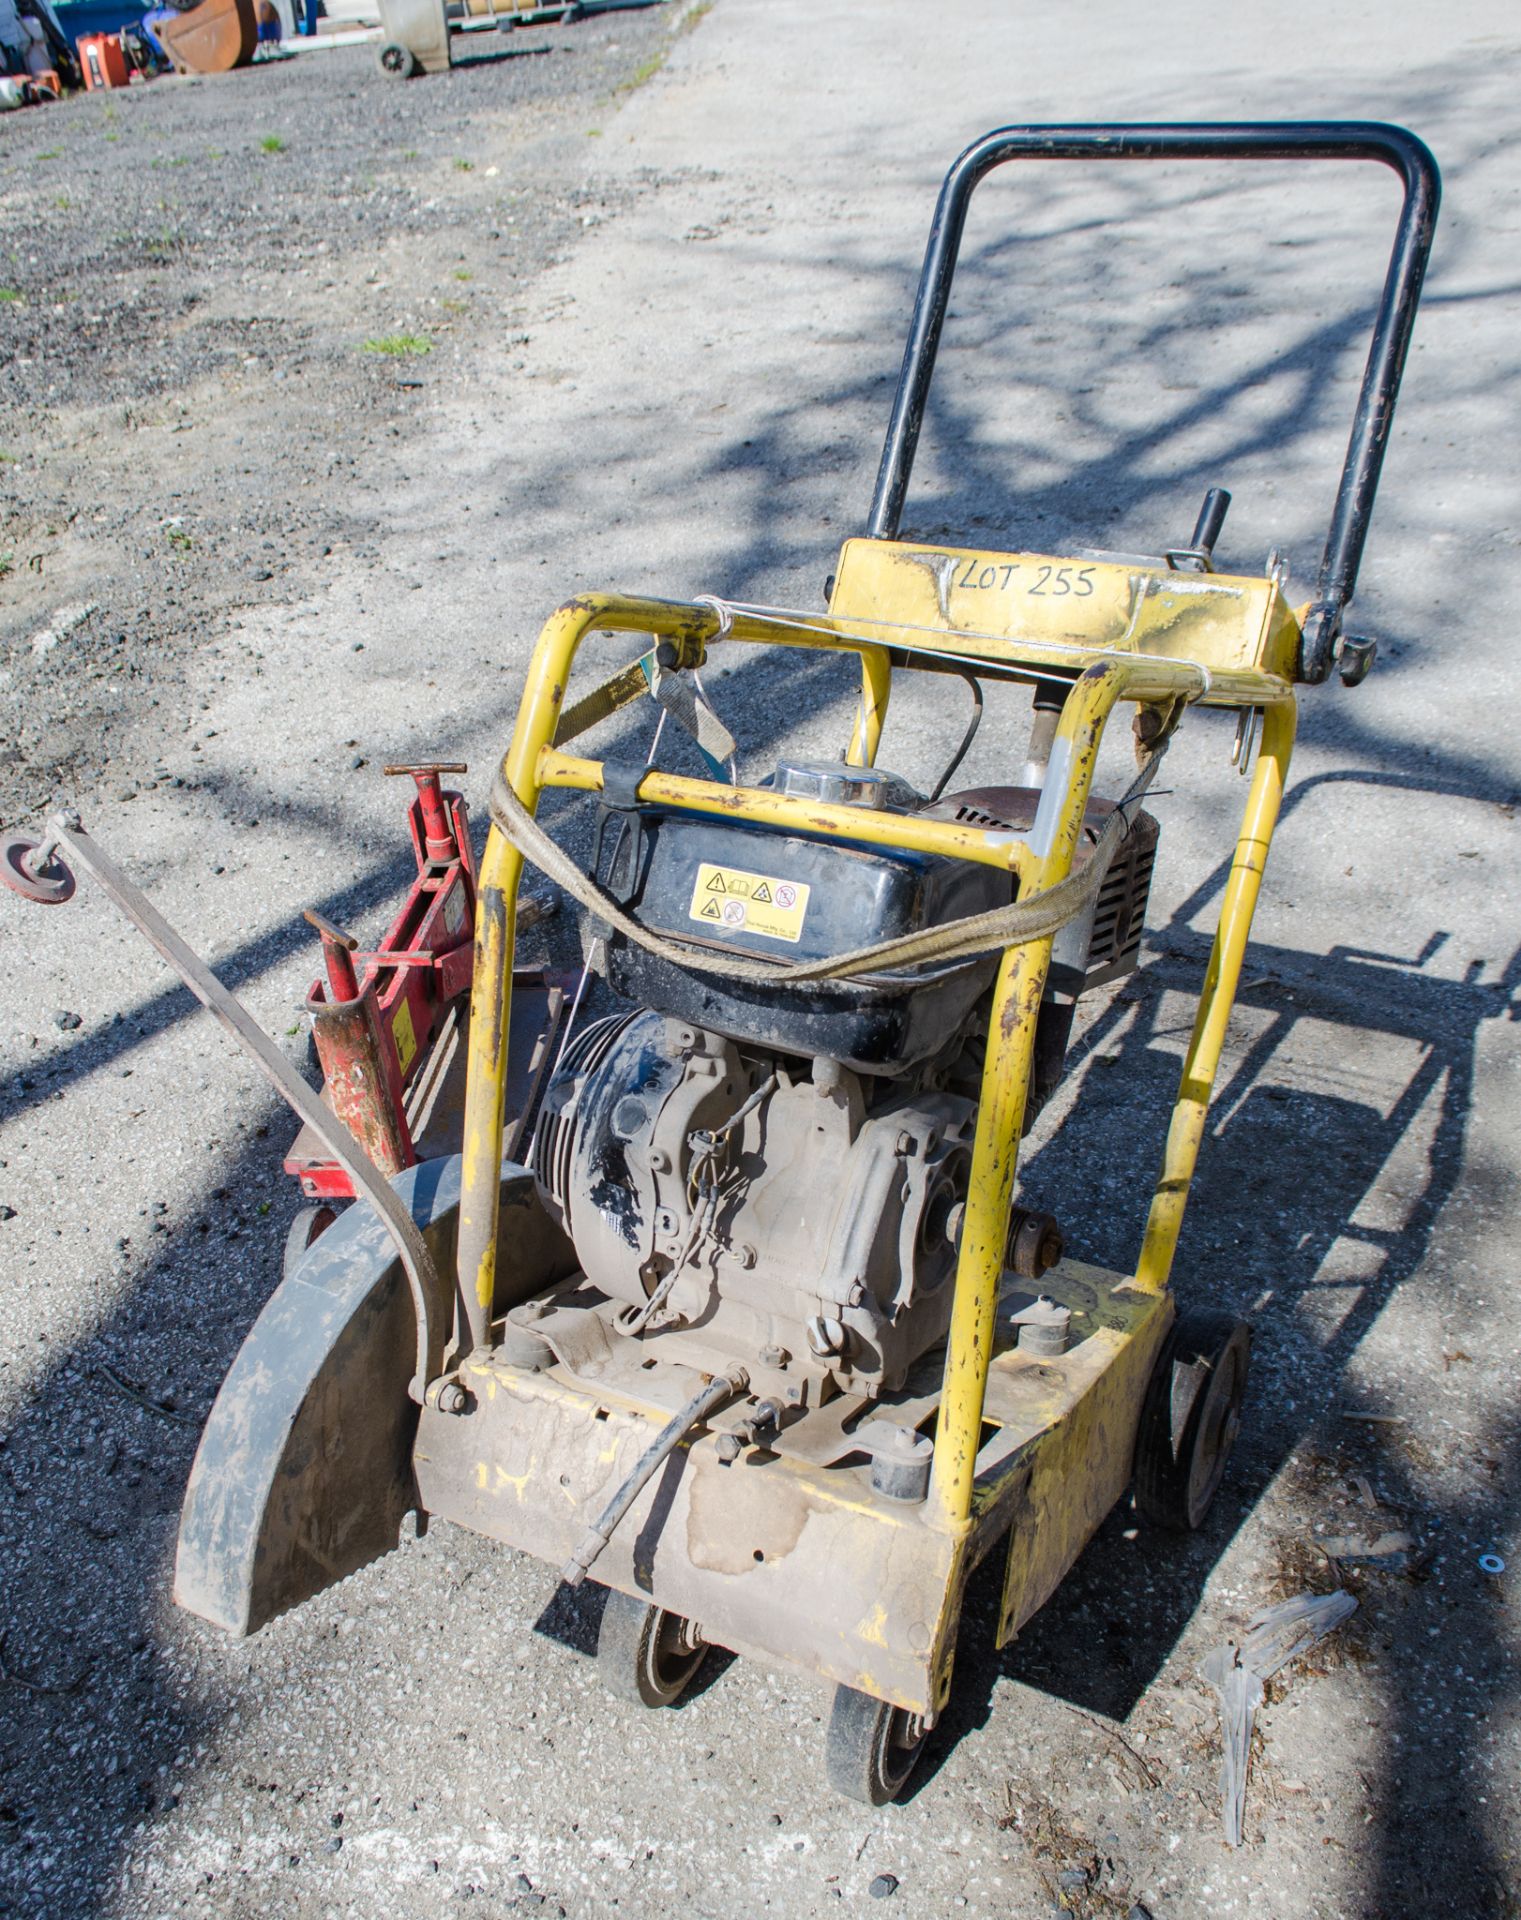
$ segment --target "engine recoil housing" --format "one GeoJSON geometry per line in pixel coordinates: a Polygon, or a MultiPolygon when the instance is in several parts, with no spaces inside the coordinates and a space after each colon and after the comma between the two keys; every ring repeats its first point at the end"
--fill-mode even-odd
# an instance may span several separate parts
{"type": "Polygon", "coordinates": [[[536,1139],[534,1171],[547,1205],[571,1238],[588,1281],[623,1306],[622,1330],[660,1341],[661,1356],[709,1371],[741,1362],[795,1404],[815,1402],[838,1389],[871,1396],[900,1385],[910,1365],[946,1334],[975,1115],[972,1101],[951,1093],[906,1091],[864,1079],[827,1056],[805,1066],[651,1011],[600,1022],[579,1035],[548,1093],[536,1139]]]}

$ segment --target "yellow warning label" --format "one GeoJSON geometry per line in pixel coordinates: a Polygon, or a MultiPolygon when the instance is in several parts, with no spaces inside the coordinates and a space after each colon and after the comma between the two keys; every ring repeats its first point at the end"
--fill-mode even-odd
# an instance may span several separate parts
{"type": "Polygon", "coordinates": [[[699,867],[688,918],[708,924],[715,931],[748,932],[795,943],[801,937],[810,891],[809,884],[703,863],[699,867]]]}
{"type": "Polygon", "coordinates": [[[403,998],[398,1005],[392,1024],[392,1030],[400,1071],[405,1075],[417,1051],[414,1026],[407,1001],[403,998]]]}

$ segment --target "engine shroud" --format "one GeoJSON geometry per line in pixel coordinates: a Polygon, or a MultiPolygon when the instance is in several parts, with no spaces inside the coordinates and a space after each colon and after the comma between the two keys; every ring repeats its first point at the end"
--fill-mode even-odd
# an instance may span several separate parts
{"type": "Polygon", "coordinates": [[[662,1357],[710,1371],[738,1362],[767,1376],[793,1405],[841,1390],[872,1396],[900,1385],[911,1363],[946,1333],[975,1112],[972,1102],[950,1093],[903,1094],[871,1085],[830,1059],[816,1062],[813,1073],[677,1019],[646,1011],[601,1022],[580,1034],[547,1098],[536,1138],[535,1175],[593,1287],[625,1305],[624,1326],[639,1320],[662,1282],[670,1288],[642,1331],[659,1336],[662,1357]],[[723,1151],[709,1159],[701,1146],[717,1134],[723,1151]]]}
{"type": "MultiPolygon", "coordinates": [[[[611,815],[603,885],[645,925],[689,945],[736,949],[751,957],[799,961],[820,959],[1009,903],[1014,883],[1007,871],[959,859],[825,840],[664,809],[641,808],[611,815]],[[765,911],[782,889],[796,902],[787,914],[765,911]]],[[[993,956],[812,987],[803,993],[779,972],[775,987],[732,980],[675,966],[612,932],[607,947],[607,980],[619,995],[744,1042],[805,1057],[828,1055],[860,1073],[895,1074],[926,1059],[946,1046],[991,983],[997,964],[993,956]]]]}

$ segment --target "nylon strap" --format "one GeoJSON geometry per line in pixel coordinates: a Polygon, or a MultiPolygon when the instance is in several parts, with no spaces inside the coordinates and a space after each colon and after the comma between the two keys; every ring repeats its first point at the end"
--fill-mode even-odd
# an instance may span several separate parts
{"type": "Polygon", "coordinates": [[[706,699],[699,684],[682,672],[662,669],[653,650],[608,679],[562,713],[553,738],[554,747],[561,747],[647,693],[692,737],[712,779],[734,782],[737,743],[706,699]]]}
{"type": "Polygon", "coordinates": [[[665,670],[656,658],[651,691],[662,707],[693,739],[712,779],[736,783],[737,743],[706,699],[694,674],[665,670]]]}
{"type": "Polygon", "coordinates": [[[612,715],[650,690],[655,668],[653,650],[614,675],[561,714],[553,739],[553,744],[557,749],[612,715]]]}
{"type": "Polygon", "coordinates": [[[1170,736],[1165,734],[1146,758],[1135,780],[1107,819],[1083,868],[1055,885],[1009,905],[813,962],[761,961],[735,950],[714,951],[672,940],[639,924],[546,833],[517,797],[499,766],[488,801],[492,820],[519,852],[594,916],[643,949],[680,968],[763,985],[785,984],[816,992],[831,982],[926,964],[946,964],[1048,938],[1084,912],[1098,892],[1116,845],[1129,828],[1126,809],[1141,798],[1153,781],[1170,736]]]}

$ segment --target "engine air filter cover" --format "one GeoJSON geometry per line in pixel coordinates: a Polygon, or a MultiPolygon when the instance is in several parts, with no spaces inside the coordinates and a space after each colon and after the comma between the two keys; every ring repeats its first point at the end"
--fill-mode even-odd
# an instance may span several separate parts
{"type": "Polygon", "coordinates": [[[775,790],[790,796],[814,799],[832,804],[885,808],[889,805],[892,782],[887,774],[875,768],[851,766],[842,761],[783,761],[777,766],[772,783],[775,790]]]}

